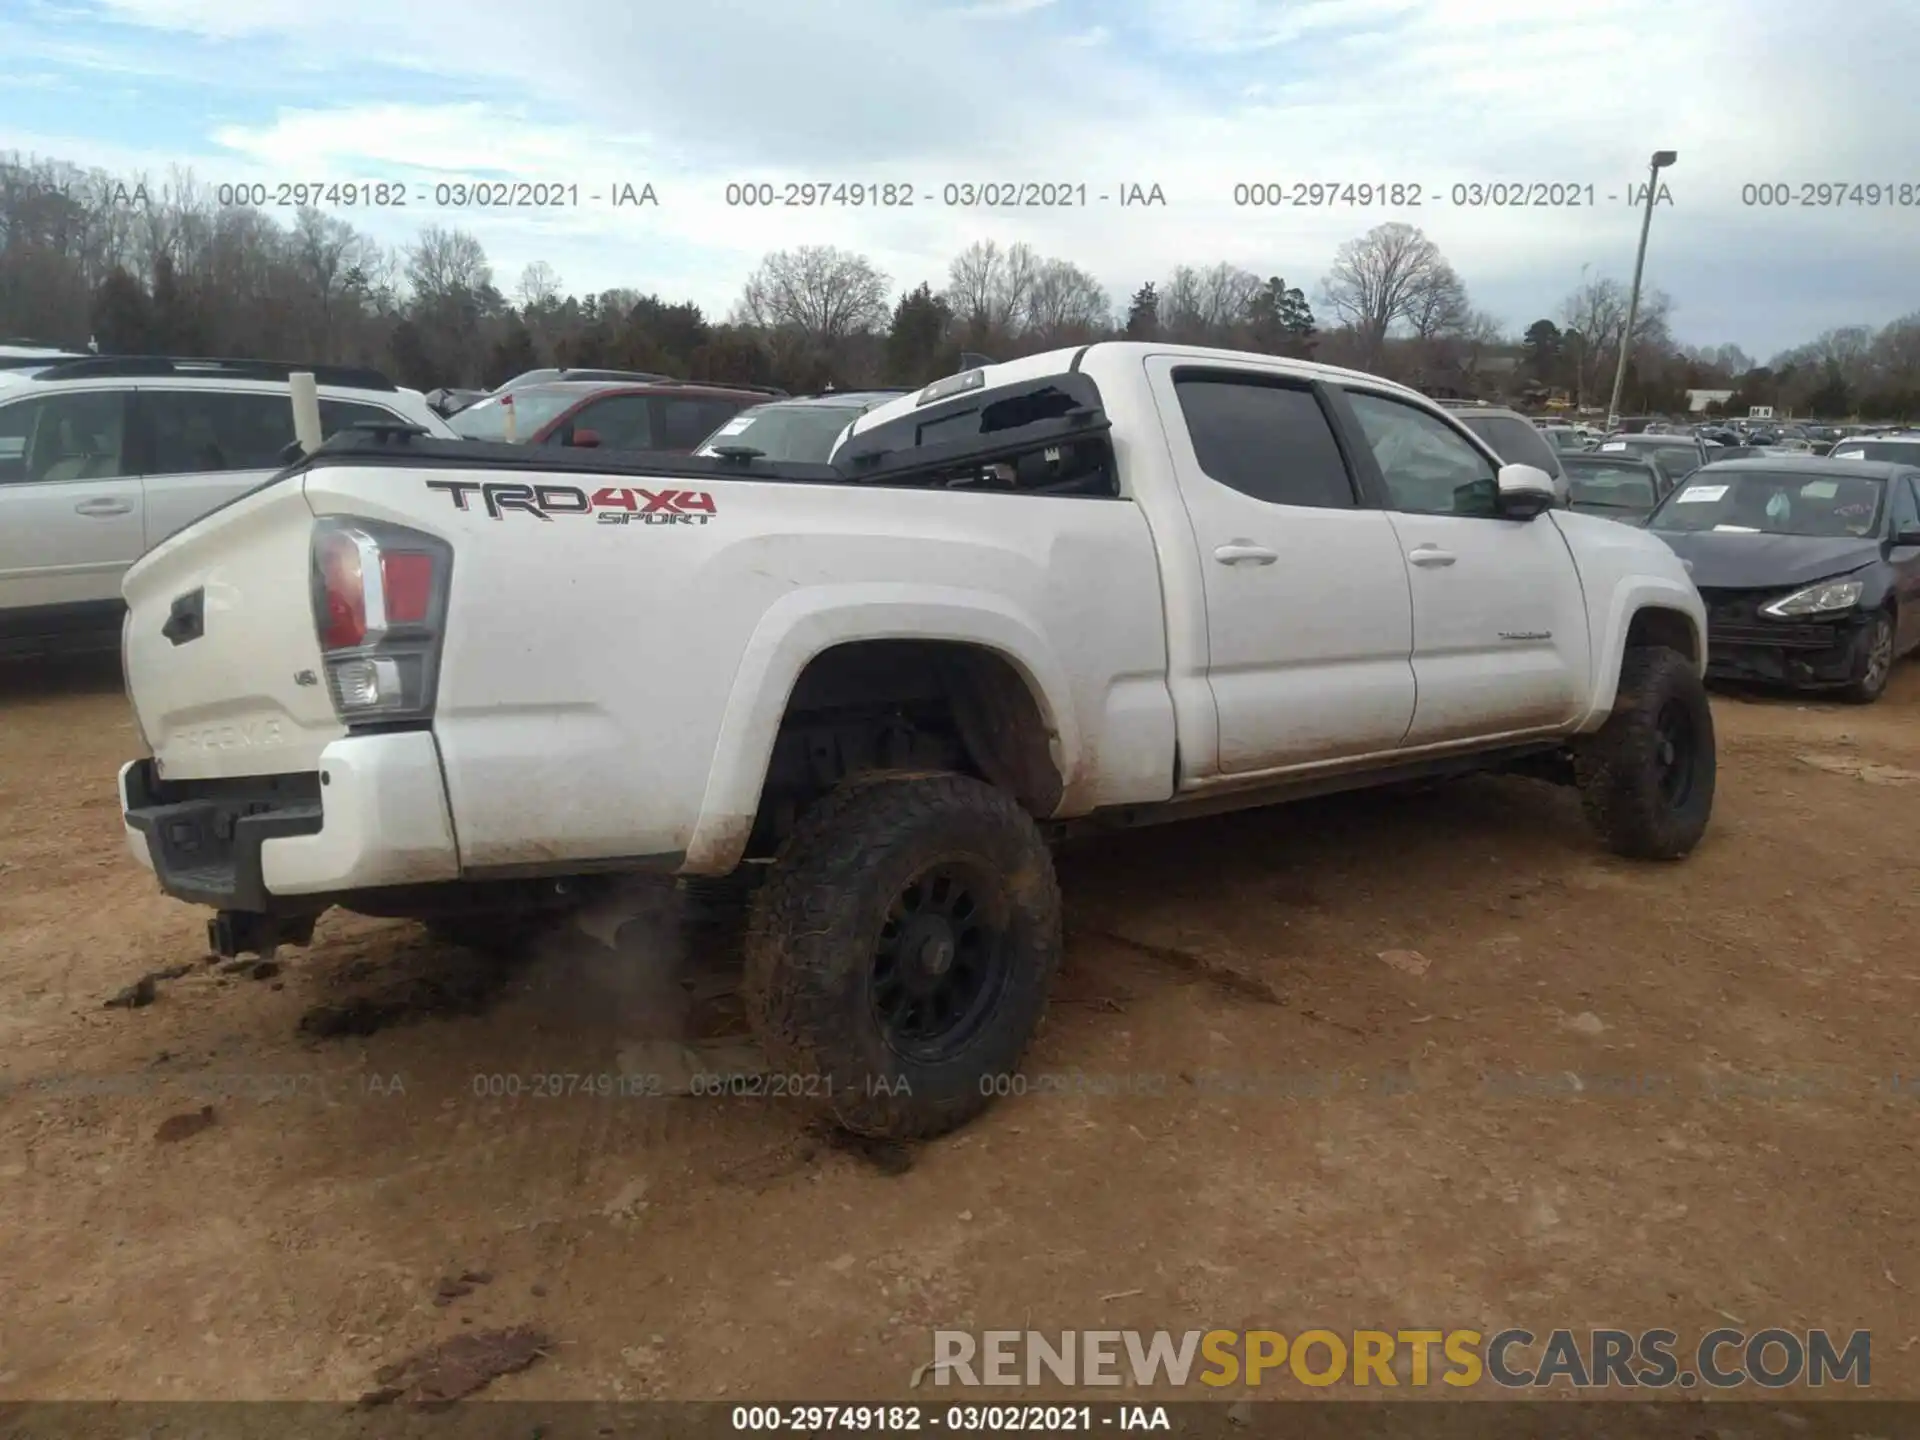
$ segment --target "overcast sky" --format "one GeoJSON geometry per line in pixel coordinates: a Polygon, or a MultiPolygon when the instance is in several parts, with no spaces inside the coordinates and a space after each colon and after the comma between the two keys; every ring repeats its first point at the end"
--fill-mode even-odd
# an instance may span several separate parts
{"type": "Polygon", "coordinates": [[[0,147],[160,178],[185,166],[203,183],[396,181],[407,208],[337,212],[391,243],[431,221],[465,227],[482,240],[507,291],[528,261],[546,259],[571,291],[628,286],[725,312],[765,251],[824,242],[866,252],[900,288],[943,279],[950,256],[976,238],[1026,242],[1092,270],[1117,301],[1179,263],[1231,262],[1315,292],[1339,242],[1391,218],[1422,226],[1463,275],[1475,302],[1514,332],[1549,314],[1586,273],[1630,278],[1639,221],[1628,197],[1656,147],[1680,152],[1654,220],[1646,282],[1672,296],[1674,333],[1686,344],[1735,343],[1763,357],[1836,325],[1879,324],[1920,308],[1920,37],[1912,0],[1850,0],[1827,8],[1768,0],[721,0],[0,0],[0,147]],[[1236,208],[1235,184],[1264,181],[1417,184],[1420,207],[1236,208]],[[901,184],[916,196],[912,208],[729,208],[729,182],[901,184]],[[503,178],[579,187],[577,207],[437,211],[435,184],[503,178]],[[1084,183],[1084,208],[972,210],[942,204],[948,183],[1084,183]],[[1452,203],[1454,184],[1592,185],[1593,207],[1479,209],[1452,203]],[[1906,185],[1909,205],[1800,206],[1800,185],[1906,185]],[[1743,205],[1743,185],[1784,184],[1792,206],[1743,205]],[[1137,209],[1098,197],[1159,185],[1166,205],[1137,209]],[[619,183],[652,184],[658,206],[613,207],[619,183]]]}

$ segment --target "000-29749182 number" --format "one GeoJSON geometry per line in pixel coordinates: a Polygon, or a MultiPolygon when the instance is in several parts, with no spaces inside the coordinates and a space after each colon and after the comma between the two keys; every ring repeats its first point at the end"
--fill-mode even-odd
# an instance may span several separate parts
{"type": "Polygon", "coordinates": [[[1901,182],[1804,182],[1797,185],[1786,182],[1759,182],[1744,184],[1741,189],[1741,204],[1746,207],[1779,208],[1874,208],[1879,207],[1912,208],[1920,205],[1920,179],[1901,182]]]}
{"type": "Polygon", "coordinates": [[[670,1093],[662,1076],[648,1073],[623,1073],[541,1072],[525,1074],[496,1072],[473,1075],[471,1083],[473,1094],[480,1098],[520,1098],[541,1099],[579,1097],[624,1098],[652,1098],[670,1093]]]}

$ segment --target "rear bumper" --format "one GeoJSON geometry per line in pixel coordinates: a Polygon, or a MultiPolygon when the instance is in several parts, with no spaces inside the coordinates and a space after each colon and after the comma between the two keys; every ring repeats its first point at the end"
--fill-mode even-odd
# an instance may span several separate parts
{"type": "Polygon", "coordinates": [[[121,767],[119,785],[127,845],[134,859],[154,873],[163,891],[178,899],[223,910],[269,914],[311,912],[342,892],[459,879],[459,859],[435,738],[425,731],[350,737],[327,745],[313,773],[228,781],[166,783],[148,758],[121,767]]]}
{"type": "Polygon", "coordinates": [[[1822,623],[1709,627],[1707,677],[1815,689],[1849,684],[1861,667],[1871,628],[1869,616],[1822,623]]]}

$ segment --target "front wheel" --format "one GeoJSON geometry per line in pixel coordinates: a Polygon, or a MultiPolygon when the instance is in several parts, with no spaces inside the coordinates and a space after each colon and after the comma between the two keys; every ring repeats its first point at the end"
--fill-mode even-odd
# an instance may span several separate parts
{"type": "Polygon", "coordinates": [[[878,776],[856,779],[825,797],[802,817],[754,898],[747,938],[746,992],[757,1035],[774,1069],[823,1104],[838,1125],[857,1134],[897,1141],[929,1138],[958,1127],[985,1109],[1015,1071],[1041,1019],[1062,948],[1061,901],[1049,851],[1033,821],[1007,793],[960,775],[878,776]]]}
{"type": "Polygon", "coordinates": [[[1881,698],[1890,679],[1895,657],[1895,617],[1888,610],[1881,610],[1875,616],[1864,639],[1853,680],[1840,692],[1842,699],[1857,704],[1870,704],[1881,698]]]}
{"type": "Polygon", "coordinates": [[[1694,666],[1684,655],[1666,647],[1635,647],[1625,653],[1613,713],[1601,730],[1577,743],[1574,754],[1576,779],[1589,822],[1613,852],[1629,858],[1671,860],[1690,854],[1703,834],[1711,816],[1717,769],[1713,716],[1706,691],[1694,666]]]}

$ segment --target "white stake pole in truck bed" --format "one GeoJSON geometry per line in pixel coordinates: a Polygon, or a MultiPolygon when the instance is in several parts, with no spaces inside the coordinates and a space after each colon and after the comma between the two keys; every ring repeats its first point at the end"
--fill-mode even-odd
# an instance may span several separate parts
{"type": "Polygon", "coordinates": [[[323,434],[315,376],[308,372],[296,372],[289,376],[291,401],[293,407],[295,435],[303,451],[310,455],[321,446],[323,434]]]}

